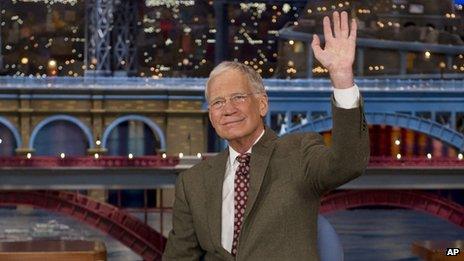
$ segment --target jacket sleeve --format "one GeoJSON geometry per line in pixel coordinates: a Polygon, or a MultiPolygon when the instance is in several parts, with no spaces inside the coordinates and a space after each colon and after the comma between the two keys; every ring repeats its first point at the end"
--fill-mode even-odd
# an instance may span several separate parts
{"type": "Polygon", "coordinates": [[[204,251],[200,248],[193,224],[193,219],[188,200],[185,193],[185,186],[183,177],[185,173],[181,173],[177,179],[175,190],[175,199],[173,207],[172,226],[173,224],[172,230],[170,231],[166,246],[162,260],[167,261],[198,261],[203,254],[204,251]]]}
{"type": "Polygon", "coordinates": [[[329,148],[324,143],[322,137],[317,133],[306,134],[302,139],[301,145],[302,165],[305,175],[306,182],[312,186],[312,190],[319,196],[361,175],[367,166],[369,159],[369,140],[368,129],[363,110],[363,102],[360,96],[359,106],[352,109],[344,109],[336,107],[332,98],[333,125],[332,132],[332,144],[329,148]]]}

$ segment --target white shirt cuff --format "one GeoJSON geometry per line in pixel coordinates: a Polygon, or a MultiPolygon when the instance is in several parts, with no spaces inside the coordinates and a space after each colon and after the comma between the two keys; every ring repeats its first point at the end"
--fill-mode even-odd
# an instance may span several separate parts
{"type": "Polygon", "coordinates": [[[355,85],[349,88],[344,89],[340,89],[334,88],[334,92],[335,106],[336,106],[343,109],[350,109],[355,108],[359,106],[359,101],[360,93],[358,88],[356,84],[355,85]]]}

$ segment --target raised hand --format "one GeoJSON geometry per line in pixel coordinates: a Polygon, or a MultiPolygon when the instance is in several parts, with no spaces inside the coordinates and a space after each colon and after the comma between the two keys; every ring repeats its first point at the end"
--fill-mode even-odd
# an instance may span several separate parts
{"type": "Polygon", "coordinates": [[[353,71],[352,67],[355,57],[357,24],[355,19],[352,19],[351,24],[351,29],[349,28],[348,15],[344,10],[340,15],[336,10],[333,14],[333,25],[334,30],[332,32],[331,22],[328,16],[325,16],[323,20],[323,27],[325,42],[325,46],[322,50],[319,37],[315,34],[313,36],[312,46],[315,57],[328,70],[334,87],[341,89],[353,87],[353,71]]]}

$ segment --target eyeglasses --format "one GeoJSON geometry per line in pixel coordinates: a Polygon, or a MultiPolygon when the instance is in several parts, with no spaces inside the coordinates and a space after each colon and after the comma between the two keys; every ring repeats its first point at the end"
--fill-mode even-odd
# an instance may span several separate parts
{"type": "MultiPolygon", "coordinates": [[[[241,93],[235,94],[229,97],[230,102],[234,105],[236,106],[244,103],[250,95],[256,94],[260,92],[250,92],[252,93],[247,93],[243,94],[241,93]]],[[[225,98],[218,98],[209,103],[209,108],[213,110],[221,110],[225,105],[227,101],[227,99],[225,98]]]]}

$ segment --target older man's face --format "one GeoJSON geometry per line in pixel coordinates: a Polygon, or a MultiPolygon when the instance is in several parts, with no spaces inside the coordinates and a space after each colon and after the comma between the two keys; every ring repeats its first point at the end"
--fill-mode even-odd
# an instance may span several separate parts
{"type": "Polygon", "coordinates": [[[210,103],[209,114],[210,120],[218,135],[230,142],[240,142],[240,140],[258,136],[263,129],[262,117],[266,115],[268,108],[267,96],[263,93],[254,95],[256,92],[248,83],[246,76],[239,72],[234,70],[228,70],[215,77],[210,81],[208,89],[208,102],[210,103]],[[227,100],[221,109],[215,108],[211,104],[219,100],[227,100]],[[239,95],[245,95],[246,99],[238,101],[230,98],[239,95]]]}

